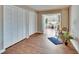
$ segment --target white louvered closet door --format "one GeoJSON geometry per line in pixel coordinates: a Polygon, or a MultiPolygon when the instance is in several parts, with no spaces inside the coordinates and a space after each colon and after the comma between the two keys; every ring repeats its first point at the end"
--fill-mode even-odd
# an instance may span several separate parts
{"type": "Polygon", "coordinates": [[[3,33],[4,37],[4,48],[9,47],[11,43],[12,39],[12,18],[11,14],[12,16],[12,11],[11,7],[7,6],[4,6],[4,22],[3,20],[4,24],[3,26],[4,28],[4,33],[3,31],[4,35],[3,33]]]}
{"type": "Polygon", "coordinates": [[[18,13],[18,8],[14,6],[10,6],[12,9],[12,16],[11,14],[12,18],[11,21],[12,19],[11,23],[12,21],[12,29],[11,27],[12,32],[12,36],[11,43],[13,44],[17,41],[18,37],[17,39],[18,36],[17,34],[18,32],[18,26],[17,21],[18,17],[16,16],[18,16],[17,11],[18,13]]]}
{"type": "Polygon", "coordinates": [[[23,10],[20,8],[18,8],[18,18],[17,21],[18,19],[17,25],[18,23],[18,40],[22,40],[23,38],[23,10]]]}
{"type": "Polygon", "coordinates": [[[28,37],[29,29],[29,19],[27,18],[29,18],[28,14],[28,10],[23,10],[23,36],[24,38],[28,37]]]}
{"type": "Polygon", "coordinates": [[[29,35],[29,11],[28,8],[25,12],[25,30],[26,36],[28,39],[29,35]]]}
{"type": "Polygon", "coordinates": [[[33,11],[29,11],[29,35],[31,35],[35,33],[36,31],[36,13],[33,11]]]}
{"type": "Polygon", "coordinates": [[[29,37],[31,35],[36,32],[36,13],[33,11],[27,9],[23,9],[15,6],[10,6],[6,5],[8,6],[4,6],[4,47],[6,48],[24,39],[25,38],[29,37]]]}

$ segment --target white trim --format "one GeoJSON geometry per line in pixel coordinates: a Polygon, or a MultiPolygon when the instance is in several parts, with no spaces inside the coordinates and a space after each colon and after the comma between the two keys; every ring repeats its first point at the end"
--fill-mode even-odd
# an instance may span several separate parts
{"type": "Polygon", "coordinates": [[[35,32],[38,33],[44,33],[40,31],[37,31],[39,32],[35,32]]]}
{"type": "Polygon", "coordinates": [[[29,36],[16,40],[9,44],[3,47],[5,48],[5,49],[21,41],[25,39],[23,38],[27,38],[27,39],[31,36],[29,36]]]}
{"type": "Polygon", "coordinates": [[[30,36],[25,37],[28,39],[29,37],[30,36]]]}
{"type": "MultiPolygon", "coordinates": [[[[35,33],[32,34],[26,37],[16,40],[11,43],[5,46],[4,46],[5,49],[3,51],[5,51],[6,48],[7,48],[25,39],[24,38],[27,38],[28,39],[31,35],[35,34],[35,33]]],[[[1,51],[2,51],[2,50],[1,51]]]]}
{"type": "Polygon", "coordinates": [[[73,39],[75,40],[71,40],[71,42],[78,53],[79,53],[79,42],[78,44],[77,40],[73,39]]]}
{"type": "Polygon", "coordinates": [[[5,50],[6,49],[2,49],[1,51],[0,49],[0,54],[4,52],[5,50]]]}
{"type": "Polygon", "coordinates": [[[5,46],[4,47],[5,49],[21,41],[25,39],[24,38],[20,38],[22,39],[16,40],[5,46]]]}

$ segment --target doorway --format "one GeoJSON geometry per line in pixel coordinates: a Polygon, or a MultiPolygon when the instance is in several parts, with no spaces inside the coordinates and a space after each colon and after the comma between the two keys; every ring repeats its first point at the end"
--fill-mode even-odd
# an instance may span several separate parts
{"type": "Polygon", "coordinates": [[[61,30],[61,13],[57,13],[55,14],[43,14],[42,17],[43,25],[42,23],[43,29],[43,33],[48,37],[55,37],[59,36],[59,30],[61,30]]]}

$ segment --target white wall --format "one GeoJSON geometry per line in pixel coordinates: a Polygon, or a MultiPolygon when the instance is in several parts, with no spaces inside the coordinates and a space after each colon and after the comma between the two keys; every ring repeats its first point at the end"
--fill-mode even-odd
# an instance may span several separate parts
{"type": "Polygon", "coordinates": [[[29,35],[31,35],[36,32],[36,12],[28,9],[25,9],[14,6],[10,6],[6,5],[8,6],[4,6],[4,48],[6,48],[24,39],[25,38],[29,37],[29,35]]]}
{"type": "Polygon", "coordinates": [[[74,36],[75,40],[71,40],[74,46],[79,53],[79,43],[77,38],[79,38],[79,6],[74,5],[76,6],[71,6],[70,13],[70,28],[71,30],[70,31],[72,36],[74,36]]]}

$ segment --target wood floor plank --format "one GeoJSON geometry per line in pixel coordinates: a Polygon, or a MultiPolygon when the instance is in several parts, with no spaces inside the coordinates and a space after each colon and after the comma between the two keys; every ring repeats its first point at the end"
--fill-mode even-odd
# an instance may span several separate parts
{"type": "Polygon", "coordinates": [[[76,50],[72,47],[65,46],[64,44],[56,45],[55,45],[47,39],[45,35],[43,34],[36,34],[32,35],[29,39],[25,39],[22,41],[6,49],[6,51],[2,54],[77,54],[76,50]]]}

